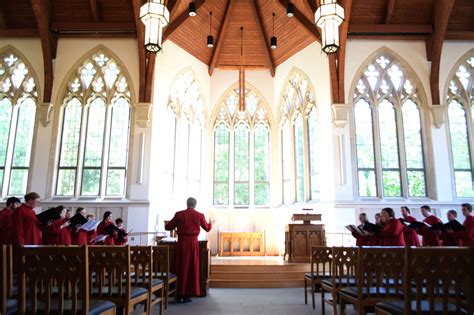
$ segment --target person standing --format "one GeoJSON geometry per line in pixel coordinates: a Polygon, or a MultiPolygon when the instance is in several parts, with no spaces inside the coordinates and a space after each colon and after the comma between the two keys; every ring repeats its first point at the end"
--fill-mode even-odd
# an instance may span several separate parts
{"type": "MultiPolygon", "coordinates": [[[[457,235],[448,231],[440,231],[440,236],[442,243],[443,246],[461,246],[463,245],[462,238],[458,237],[455,236],[457,235]]],[[[453,221],[457,221],[457,211],[455,210],[449,210],[447,214],[448,221],[451,222],[453,221]]]]}
{"type": "Polygon", "coordinates": [[[0,244],[12,244],[13,240],[12,238],[14,230],[12,220],[12,214],[17,208],[21,206],[21,202],[18,198],[14,197],[9,197],[6,202],[6,206],[0,213],[0,244]]]}
{"type": "Polygon", "coordinates": [[[190,296],[200,296],[199,275],[199,249],[198,236],[202,227],[207,233],[211,230],[212,226],[211,220],[207,222],[203,214],[195,210],[197,202],[195,198],[191,197],[187,199],[187,209],[185,210],[176,212],[172,220],[165,225],[165,229],[170,231],[177,228],[178,240],[175,255],[176,268],[178,279],[178,302],[191,302],[190,296]]]}
{"type": "Polygon", "coordinates": [[[115,221],[115,223],[118,229],[119,229],[125,234],[119,235],[121,234],[117,233],[117,237],[114,239],[115,245],[126,245],[128,242],[127,232],[123,226],[123,221],[121,218],[117,218],[115,221]]]}
{"type": "MultiPolygon", "coordinates": [[[[88,232],[80,228],[80,226],[74,226],[76,227],[71,227],[71,234],[72,244],[75,245],[87,245],[88,243],[88,232]]],[[[79,214],[86,218],[86,210],[82,207],[78,207],[76,210],[76,215],[79,214]]]]}
{"type": "MultiPolygon", "coordinates": [[[[422,246],[441,246],[441,241],[438,233],[431,229],[425,226],[421,231],[422,239],[422,246]]],[[[432,214],[430,206],[424,204],[420,209],[422,214],[425,218],[423,222],[431,226],[435,224],[442,223],[440,219],[432,214]]]]}
{"type": "Polygon", "coordinates": [[[66,214],[67,210],[61,206],[55,209],[60,213],[60,218],[48,223],[48,225],[44,227],[42,237],[42,245],[63,245],[67,246],[71,245],[71,233],[69,227],[69,222],[66,218],[66,214]]]}
{"type": "Polygon", "coordinates": [[[463,225],[465,230],[460,232],[454,232],[449,230],[445,232],[450,234],[452,238],[459,240],[462,244],[464,246],[474,247],[474,217],[472,214],[472,205],[469,203],[463,203],[461,206],[462,212],[465,218],[463,225]]]}
{"type": "MultiPolygon", "coordinates": [[[[415,230],[404,225],[403,230],[404,238],[406,246],[414,246],[419,247],[420,243],[418,235],[415,230]]],[[[405,206],[400,207],[402,215],[402,220],[408,223],[416,222],[417,221],[415,217],[411,216],[411,214],[409,208],[405,206]]]]}
{"type": "Polygon", "coordinates": [[[395,214],[393,208],[384,208],[381,212],[381,220],[383,224],[383,227],[379,234],[380,240],[379,244],[383,246],[405,246],[404,236],[402,223],[397,219],[395,218],[395,214]]]}
{"type": "Polygon", "coordinates": [[[40,200],[40,196],[35,192],[30,192],[24,196],[25,203],[20,206],[17,210],[13,212],[12,219],[13,227],[15,231],[13,236],[14,244],[25,245],[41,245],[41,237],[40,228],[41,224],[37,218],[34,210],[39,204],[40,200]]]}
{"type": "Polygon", "coordinates": [[[107,236],[104,241],[97,242],[96,244],[99,245],[106,245],[110,246],[111,245],[115,245],[114,239],[116,235],[110,235],[110,228],[109,226],[114,224],[112,220],[112,214],[110,211],[106,211],[103,216],[103,219],[99,224],[97,228],[97,234],[98,236],[103,235],[107,235],[107,236]]]}
{"type": "MultiPolygon", "coordinates": [[[[356,238],[356,246],[368,246],[372,245],[372,235],[361,235],[353,231],[351,232],[353,237],[356,238]]],[[[361,224],[358,227],[361,229],[363,229],[365,223],[369,222],[366,213],[363,213],[359,214],[359,220],[361,224]]]]}

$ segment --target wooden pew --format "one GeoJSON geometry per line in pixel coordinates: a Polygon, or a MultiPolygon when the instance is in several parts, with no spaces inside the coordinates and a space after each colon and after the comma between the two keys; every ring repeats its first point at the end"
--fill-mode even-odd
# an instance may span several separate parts
{"type": "Polygon", "coordinates": [[[0,269],[1,267],[0,276],[0,314],[7,314],[7,293],[8,289],[7,284],[7,245],[1,245],[0,252],[0,269]]]}
{"type": "Polygon", "coordinates": [[[117,308],[121,309],[124,314],[128,314],[133,312],[135,306],[142,303],[146,306],[148,302],[149,294],[147,289],[141,286],[131,287],[130,269],[131,263],[130,246],[89,246],[88,250],[89,256],[89,278],[91,285],[92,296],[98,299],[110,301],[116,304],[117,308]]]}
{"type": "Polygon", "coordinates": [[[159,312],[160,315],[163,313],[163,301],[164,281],[157,277],[153,276],[153,261],[152,246],[130,246],[131,266],[134,270],[131,274],[131,283],[132,287],[145,287],[148,291],[148,300],[145,309],[145,314],[150,314],[152,306],[158,304],[160,305],[159,312]]]}
{"type": "Polygon", "coordinates": [[[307,298],[308,292],[311,292],[312,300],[312,306],[315,310],[315,292],[320,291],[321,287],[321,281],[325,279],[329,279],[333,276],[331,274],[332,256],[332,248],[330,247],[312,246],[310,261],[311,265],[311,272],[304,275],[305,299],[305,304],[307,304],[307,298]]]}
{"type": "Polygon", "coordinates": [[[86,315],[90,313],[108,315],[115,314],[116,307],[114,303],[90,299],[88,279],[88,262],[87,247],[66,246],[26,246],[19,248],[20,274],[19,272],[18,314],[33,314],[42,313],[47,314],[54,313],[61,314],[65,313],[86,315]]]}
{"type": "Polygon", "coordinates": [[[357,280],[355,285],[342,288],[339,293],[341,313],[343,315],[346,304],[351,304],[363,315],[370,311],[373,312],[376,304],[381,301],[391,300],[389,299],[401,300],[403,296],[402,284],[403,272],[405,264],[405,256],[406,252],[404,247],[361,247],[359,251],[357,267],[357,280]]]}
{"type": "Polygon", "coordinates": [[[399,315],[414,314],[474,314],[473,303],[473,271],[474,249],[458,247],[445,248],[407,248],[406,265],[404,269],[403,284],[404,291],[409,293],[404,295],[404,299],[399,301],[384,301],[377,304],[375,311],[380,315],[395,314],[399,315]]]}
{"type": "Polygon", "coordinates": [[[343,287],[355,285],[357,261],[358,257],[358,247],[333,247],[332,256],[332,266],[331,279],[326,279],[321,281],[321,304],[323,315],[325,311],[325,302],[333,306],[333,314],[337,315],[337,305],[339,298],[338,293],[343,287]],[[331,293],[332,300],[326,300],[325,295],[326,292],[331,293]]]}
{"type": "Polygon", "coordinates": [[[153,267],[154,277],[158,277],[164,281],[164,291],[165,309],[167,309],[169,297],[174,295],[174,303],[178,302],[177,301],[177,296],[178,292],[177,287],[177,278],[176,274],[170,272],[170,267],[169,246],[165,245],[153,246],[153,267]]]}

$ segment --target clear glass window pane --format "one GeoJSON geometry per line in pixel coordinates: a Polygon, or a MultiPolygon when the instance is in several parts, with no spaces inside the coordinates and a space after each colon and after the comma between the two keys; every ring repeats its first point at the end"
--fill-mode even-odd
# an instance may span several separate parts
{"type": "Polygon", "coordinates": [[[309,150],[310,172],[310,181],[311,195],[311,199],[316,200],[314,199],[319,199],[319,194],[320,190],[319,185],[319,172],[317,162],[317,153],[316,148],[318,141],[317,126],[317,122],[316,109],[313,107],[308,117],[308,132],[309,150]]]}
{"type": "Polygon", "coordinates": [[[105,119],[106,107],[104,101],[100,98],[98,98],[93,101],[89,107],[88,114],[88,120],[87,125],[85,149],[84,162],[84,167],[101,167],[102,163],[103,145],[104,139],[105,123],[105,119]]]}
{"type": "Polygon", "coordinates": [[[282,138],[282,156],[283,160],[282,163],[283,171],[282,169],[283,177],[283,199],[284,203],[288,203],[292,202],[291,189],[290,183],[291,175],[291,153],[290,138],[290,134],[289,123],[285,122],[282,128],[281,136],[282,138]]]}
{"type": "Polygon", "coordinates": [[[101,170],[99,169],[84,169],[83,171],[82,186],[82,195],[87,196],[95,196],[99,195],[100,182],[101,178],[101,170]]]}
{"type": "Polygon", "coordinates": [[[295,133],[295,151],[296,173],[296,198],[297,202],[301,202],[305,200],[305,186],[304,182],[305,178],[304,173],[304,150],[303,127],[303,119],[299,114],[295,121],[294,131],[295,133]]]}
{"type": "Polygon", "coordinates": [[[128,100],[121,98],[115,102],[112,108],[112,115],[110,131],[109,157],[108,166],[111,167],[126,167],[127,161],[128,144],[129,136],[130,114],[130,109],[128,100]]]}
{"type": "Polygon", "coordinates": [[[6,98],[0,99],[0,167],[5,167],[7,150],[8,146],[8,142],[10,130],[12,113],[12,107],[10,99],[6,98]]]}
{"type": "Polygon", "coordinates": [[[221,123],[217,128],[214,133],[214,205],[227,205],[229,202],[229,154],[230,136],[229,131],[227,126],[221,123]]]}
{"type": "Polygon", "coordinates": [[[64,110],[63,125],[61,144],[60,151],[61,149],[60,160],[60,167],[77,167],[78,154],[80,133],[82,112],[82,105],[78,99],[74,98],[67,102],[67,104],[64,110]]]}
{"type": "Polygon", "coordinates": [[[28,167],[30,163],[31,149],[33,138],[34,129],[35,121],[36,105],[33,99],[29,98],[22,102],[19,109],[18,116],[17,129],[15,137],[15,143],[13,155],[12,167],[28,167]]]}
{"type": "Polygon", "coordinates": [[[57,190],[56,194],[60,196],[73,196],[74,194],[75,185],[76,179],[76,169],[60,169],[58,173],[58,177],[57,190]]]}
{"type": "Polygon", "coordinates": [[[255,162],[255,205],[265,205],[269,204],[269,182],[270,160],[269,151],[270,153],[269,132],[267,127],[259,124],[254,129],[254,140],[255,162]]]}
{"type": "Polygon", "coordinates": [[[111,196],[123,196],[125,192],[124,190],[125,186],[125,169],[109,169],[107,173],[107,182],[106,195],[111,196]]]}
{"type": "Polygon", "coordinates": [[[234,160],[235,158],[234,167],[234,190],[235,188],[234,197],[234,204],[239,205],[249,205],[249,134],[248,127],[242,124],[237,126],[234,135],[234,160]]]}
{"type": "Polygon", "coordinates": [[[10,182],[8,194],[12,196],[22,196],[26,194],[27,185],[28,179],[28,169],[12,169],[11,172],[10,178],[10,182]]]}

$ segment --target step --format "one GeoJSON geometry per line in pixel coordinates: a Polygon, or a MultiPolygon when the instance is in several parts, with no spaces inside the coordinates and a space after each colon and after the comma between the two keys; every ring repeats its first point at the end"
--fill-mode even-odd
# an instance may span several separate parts
{"type": "Polygon", "coordinates": [[[284,265],[211,265],[211,273],[220,271],[221,272],[253,272],[257,273],[264,272],[278,272],[293,271],[306,272],[310,272],[310,264],[286,264],[284,265]]]}
{"type": "Polygon", "coordinates": [[[304,287],[304,280],[237,280],[231,281],[224,279],[210,279],[210,287],[213,288],[281,288],[300,287],[304,287]]]}
{"type": "Polygon", "coordinates": [[[304,278],[305,272],[295,271],[289,271],[274,273],[276,272],[262,272],[258,273],[254,272],[233,272],[213,271],[212,270],[210,280],[216,279],[239,280],[252,280],[256,279],[261,280],[276,280],[274,279],[283,280],[300,280],[304,278]]]}

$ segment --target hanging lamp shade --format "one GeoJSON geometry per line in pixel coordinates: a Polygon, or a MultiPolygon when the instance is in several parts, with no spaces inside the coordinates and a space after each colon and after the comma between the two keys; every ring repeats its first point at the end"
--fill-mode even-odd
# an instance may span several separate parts
{"type": "Polygon", "coordinates": [[[277,37],[273,36],[272,36],[270,40],[270,48],[272,49],[276,49],[277,47],[277,37]]]}
{"type": "Polygon", "coordinates": [[[286,13],[287,17],[293,17],[294,15],[294,4],[292,2],[288,2],[287,5],[287,9],[286,13]]]}
{"type": "Polygon", "coordinates": [[[196,3],[193,1],[192,0],[189,4],[188,11],[188,15],[192,17],[196,16],[197,15],[196,10],[196,3]]]}
{"type": "Polygon", "coordinates": [[[165,0],[148,0],[140,9],[140,18],[145,26],[145,37],[144,41],[145,49],[151,52],[155,53],[161,50],[162,46],[162,41],[163,29],[169,22],[169,12],[165,4],[165,0]]]}
{"type": "Polygon", "coordinates": [[[344,18],[344,10],[341,6],[337,4],[336,0],[321,0],[321,3],[315,14],[315,22],[317,26],[321,29],[322,37],[322,50],[327,54],[334,53],[338,50],[339,46],[339,25],[343,22],[344,18]]]}

